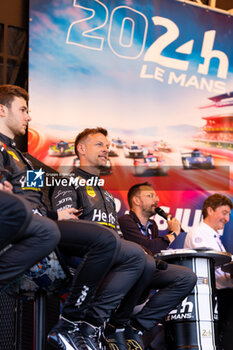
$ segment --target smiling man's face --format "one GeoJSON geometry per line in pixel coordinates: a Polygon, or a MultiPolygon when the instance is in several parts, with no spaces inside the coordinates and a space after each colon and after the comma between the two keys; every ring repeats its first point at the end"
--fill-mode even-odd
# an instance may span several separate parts
{"type": "MultiPolygon", "coordinates": [[[[82,154],[85,161],[85,166],[98,169],[106,165],[108,157],[108,153],[109,143],[108,139],[101,133],[97,133],[95,134],[91,134],[83,141],[82,154]]],[[[81,156],[80,159],[81,161],[81,156]]]]}
{"type": "Polygon", "coordinates": [[[227,205],[224,205],[217,207],[215,210],[210,207],[207,208],[207,211],[208,215],[206,219],[208,220],[208,224],[215,230],[217,231],[223,229],[226,223],[228,222],[230,218],[231,208],[227,205]]]}

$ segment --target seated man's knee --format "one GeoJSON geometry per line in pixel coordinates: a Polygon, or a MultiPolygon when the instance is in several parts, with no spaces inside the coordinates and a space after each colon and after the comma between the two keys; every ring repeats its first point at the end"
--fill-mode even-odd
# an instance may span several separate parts
{"type": "Polygon", "coordinates": [[[103,225],[96,224],[96,240],[92,243],[96,244],[104,249],[107,249],[108,252],[113,251],[111,252],[119,251],[120,247],[120,240],[119,236],[116,232],[111,229],[101,226],[103,225]]]}
{"type": "Polygon", "coordinates": [[[190,287],[190,290],[192,290],[195,285],[197,281],[197,277],[195,273],[189,268],[187,267],[183,267],[182,272],[182,276],[181,274],[184,283],[190,287]]]}
{"type": "Polygon", "coordinates": [[[143,271],[140,279],[140,283],[144,283],[142,284],[145,285],[145,289],[148,285],[151,285],[152,278],[156,268],[155,263],[155,261],[153,257],[147,254],[145,254],[145,262],[143,271]]]}
{"type": "Polygon", "coordinates": [[[51,240],[55,246],[59,243],[61,236],[60,230],[59,229],[56,223],[53,221],[49,219],[48,220],[47,228],[49,232],[50,241],[51,240]]]}
{"type": "Polygon", "coordinates": [[[41,243],[44,242],[45,244],[45,241],[47,246],[48,244],[48,249],[50,248],[51,250],[56,247],[56,246],[59,242],[60,238],[60,231],[56,223],[50,219],[46,217],[42,217],[35,215],[33,215],[31,222],[27,230],[34,231],[35,235],[39,236],[41,239],[41,243]]]}
{"type": "Polygon", "coordinates": [[[156,267],[155,260],[151,255],[146,254],[145,269],[144,267],[145,272],[149,274],[153,274],[155,270],[156,267]]]}
{"type": "Polygon", "coordinates": [[[139,245],[136,243],[129,241],[124,241],[128,246],[128,248],[130,252],[132,258],[136,260],[136,262],[142,266],[143,267],[145,267],[147,260],[147,255],[140,245],[139,245]]]}

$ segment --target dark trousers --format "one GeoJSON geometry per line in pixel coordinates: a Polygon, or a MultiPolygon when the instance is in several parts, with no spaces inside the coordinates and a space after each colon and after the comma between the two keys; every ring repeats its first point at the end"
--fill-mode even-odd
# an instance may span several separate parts
{"type": "Polygon", "coordinates": [[[133,242],[131,242],[121,239],[121,247],[115,262],[112,268],[103,281],[96,295],[94,302],[89,309],[85,317],[87,321],[91,323],[95,320],[95,324],[99,326],[105,321],[110,318],[111,314],[119,305],[125,296],[130,290],[141,275],[144,268],[146,255],[140,246],[133,242]]]}
{"type": "Polygon", "coordinates": [[[0,191],[0,245],[1,249],[0,258],[0,286],[6,285],[25,272],[32,266],[52,251],[57,244],[60,238],[60,233],[56,224],[49,219],[35,215],[31,215],[31,211],[26,202],[21,198],[15,195],[10,194],[6,192],[0,191]],[[10,244],[9,249],[3,250],[10,244]]]}
{"type": "Polygon", "coordinates": [[[222,348],[225,350],[232,350],[233,346],[233,293],[233,289],[228,288],[230,289],[223,289],[217,290],[218,303],[219,323],[219,333],[221,341],[222,348]]]}
{"type": "Polygon", "coordinates": [[[196,275],[188,268],[181,266],[169,264],[167,270],[160,270],[155,265],[154,258],[148,255],[147,256],[147,264],[145,265],[144,272],[138,280],[121,305],[113,316],[110,322],[119,327],[121,324],[125,325],[129,319],[133,308],[136,304],[140,304],[147,299],[150,289],[158,290],[155,294],[151,296],[149,300],[140,312],[131,318],[132,324],[143,330],[150,330],[158,323],[162,322],[165,316],[183,300],[192,290],[196,282],[196,275]]]}
{"type": "Polygon", "coordinates": [[[186,267],[176,265],[168,264],[168,268],[164,270],[155,269],[150,285],[151,289],[159,290],[155,294],[151,296],[149,300],[144,307],[135,317],[136,322],[141,325],[143,329],[150,330],[155,325],[163,321],[165,316],[181,302],[192,290],[196,283],[197,278],[194,272],[190,269],[186,267]]]}
{"type": "Polygon", "coordinates": [[[74,321],[81,320],[85,320],[93,325],[100,326],[110,316],[112,311],[117,307],[121,300],[135,282],[142,272],[145,262],[145,255],[143,250],[137,244],[125,241],[119,238],[118,234],[112,230],[101,225],[90,221],[81,220],[79,221],[62,221],[57,223],[61,232],[61,241],[59,247],[63,254],[84,257],[81,263],[77,268],[70,291],[66,299],[62,313],[64,317],[74,321]]]}
{"type": "Polygon", "coordinates": [[[15,195],[2,191],[0,191],[0,226],[1,224],[0,231],[0,250],[1,250],[17,238],[17,237],[28,225],[31,219],[32,214],[25,201],[21,199],[15,195]]]}

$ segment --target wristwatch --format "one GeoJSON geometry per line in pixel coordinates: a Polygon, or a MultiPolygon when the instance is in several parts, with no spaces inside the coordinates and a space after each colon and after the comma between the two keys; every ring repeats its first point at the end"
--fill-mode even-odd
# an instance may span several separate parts
{"type": "Polygon", "coordinates": [[[177,235],[174,231],[169,233],[169,234],[173,235],[175,239],[176,237],[177,239],[177,235]]]}

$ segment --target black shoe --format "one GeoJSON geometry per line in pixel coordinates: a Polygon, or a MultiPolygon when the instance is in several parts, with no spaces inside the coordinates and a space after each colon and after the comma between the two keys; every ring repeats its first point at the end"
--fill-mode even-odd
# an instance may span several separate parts
{"type": "Polygon", "coordinates": [[[48,335],[47,339],[48,341],[54,348],[64,350],[88,350],[83,338],[79,330],[79,323],[72,322],[63,318],[61,318],[57,324],[55,326],[50,332],[48,335]]]}
{"type": "Polygon", "coordinates": [[[81,334],[88,349],[89,350],[101,350],[102,348],[100,341],[101,333],[101,327],[96,327],[87,322],[83,321],[79,321],[79,328],[80,334],[81,334]]]}
{"type": "Polygon", "coordinates": [[[128,350],[143,350],[144,348],[144,346],[142,338],[143,332],[128,325],[125,330],[124,334],[125,338],[128,348],[128,350]]]}
{"type": "Polygon", "coordinates": [[[89,349],[87,350],[101,350],[102,348],[102,346],[100,342],[101,332],[101,327],[96,327],[84,321],[81,321],[77,324],[79,324],[79,331],[83,338],[87,348],[89,349]]]}
{"type": "Polygon", "coordinates": [[[124,335],[125,328],[120,329],[116,329],[116,328],[109,325],[108,325],[105,330],[104,333],[104,344],[111,350],[128,350],[128,345],[127,347],[126,341],[124,335]]]}

